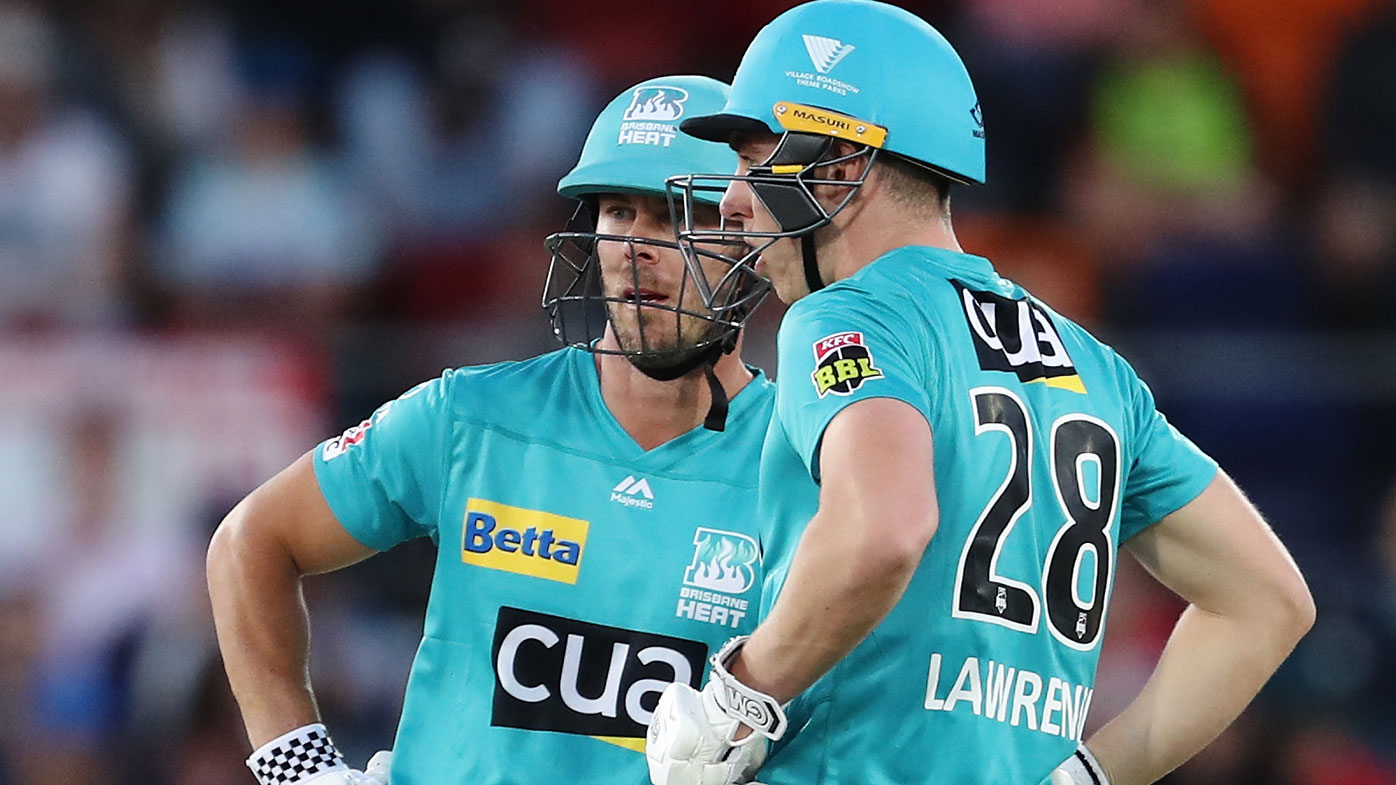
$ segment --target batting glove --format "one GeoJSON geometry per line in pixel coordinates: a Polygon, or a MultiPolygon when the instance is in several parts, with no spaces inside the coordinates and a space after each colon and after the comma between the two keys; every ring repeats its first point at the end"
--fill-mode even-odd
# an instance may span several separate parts
{"type": "Polygon", "coordinates": [[[388,769],[391,763],[391,752],[379,752],[370,762],[367,773],[349,768],[329,737],[323,724],[316,723],[297,728],[263,745],[248,758],[246,763],[261,785],[388,785],[388,769]]]}
{"type": "Polygon", "coordinates": [[[767,739],[778,740],[784,733],[787,721],[783,709],[774,698],[744,685],[728,672],[726,665],[734,658],[747,638],[740,637],[728,642],[712,659],[712,675],[700,693],[682,682],[669,685],[662,694],[647,733],[646,758],[653,785],[732,785],[750,781],[766,758],[767,739]],[[754,731],[741,740],[735,738],[743,725],[754,731]]]}
{"type": "Polygon", "coordinates": [[[1050,785],[1111,785],[1096,757],[1081,743],[1074,754],[1054,769],[1050,776],[1050,785]]]}

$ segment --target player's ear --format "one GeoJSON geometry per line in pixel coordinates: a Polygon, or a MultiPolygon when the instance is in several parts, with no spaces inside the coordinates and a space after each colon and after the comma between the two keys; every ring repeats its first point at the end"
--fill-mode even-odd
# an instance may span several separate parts
{"type": "Polygon", "coordinates": [[[835,139],[825,157],[830,160],[840,161],[826,167],[826,173],[822,173],[821,179],[848,181],[857,181],[863,176],[865,169],[869,166],[868,156],[856,156],[863,146],[839,139],[835,139]]]}
{"type": "Polygon", "coordinates": [[[825,185],[813,185],[813,191],[817,198],[829,208],[833,208],[847,197],[850,188],[861,179],[868,164],[868,156],[854,156],[862,148],[858,145],[844,140],[834,140],[825,156],[827,160],[838,161],[815,169],[815,178],[819,180],[849,182],[851,186],[825,185]],[[848,159],[840,161],[841,157],[848,159]]]}

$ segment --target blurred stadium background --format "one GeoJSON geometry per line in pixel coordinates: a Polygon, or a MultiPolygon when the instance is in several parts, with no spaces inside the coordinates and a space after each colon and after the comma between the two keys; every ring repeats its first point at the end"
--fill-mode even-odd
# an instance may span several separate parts
{"type": "MultiPolygon", "coordinates": [[[[0,598],[0,785],[250,785],[246,742],[217,659],[202,575],[203,545],[234,500],[302,452],[443,367],[527,356],[554,346],[537,301],[547,263],[541,238],[562,226],[571,206],[552,192],[600,105],[631,82],[663,73],[698,72],[729,79],[749,37],[788,4],[774,0],[507,0],[47,0],[0,3],[0,598]]],[[[1319,623],[1252,710],[1169,785],[1386,785],[1396,782],[1396,8],[1388,0],[949,0],[908,3],[956,42],[979,86],[989,136],[990,186],[954,196],[962,243],[1119,347],[1141,370],[1171,417],[1240,479],[1296,554],[1318,598],[1319,623]]],[[[428,586],[431,554],[423,544],[311,582],[316,686],[334,736],[358,763],[390,741],[428,586]]],[[[1121,571],[1092,719],[1109,716],[1141,686],[1180,606],[1132,568],[1121,571]]],[[[750,329],[750,357],[772,370],[776,303],[750,329]]]]}

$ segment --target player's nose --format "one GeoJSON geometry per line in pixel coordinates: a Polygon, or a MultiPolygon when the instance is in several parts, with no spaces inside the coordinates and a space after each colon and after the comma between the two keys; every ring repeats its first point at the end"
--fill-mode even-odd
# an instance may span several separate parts
{"type": "MultiPolygon", "coordinates": [[[[662,216],[651,211],[640,211],[630,231],[631,236],[637,239],[664,242],[674,242],[673,231],[667,212],[662,216]]],[[[633,243],[627,243],[627,256],[634,259],[651,262],[657,259],[657,247],[648,243],[633,243]]]]}
{"type": "Polygon", "coordinates": [[[746,182],[739,180],[732,180],[724,192],[719,207],[721,216],[729,222],[740,224],[751,217],[751,192],[750,187],[746,182]]]}

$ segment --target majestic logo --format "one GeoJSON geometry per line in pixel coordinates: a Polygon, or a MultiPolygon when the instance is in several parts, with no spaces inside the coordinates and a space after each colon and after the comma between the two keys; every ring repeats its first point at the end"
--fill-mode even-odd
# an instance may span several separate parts
{"type": "Polygon", "coordinates": [[[654,495],[647,480],[643,478],[637,480],[633,475],[628,475],[611,490],[610,501],[627,506],[645,509],[652,509],[654,505],[654,495]]]}
{"type": "Polygon", "coordinates": [[[1039,303],[1026,299],[1013,299],[991,292],[972,290],[959,281],[953,281],[959,293],[981,370],[1011,372],[1024,382],[1041,382],[1050,386],[1085,394],[1086,390],[1049,314],[1039,303]]]}
{"type": "Polygon", "coordinates": [[[821,74],[827,74],[845,57],[854,50],[854,46],[850,44],[845,44],[838,40],[822,36],[802,35],[806,49],[817,72],[821,74]]]}
{"type": "Polygon", "coordinates": [[[504,606],[499,609],[492,650],[495,678],[491,725],[496,726],[587,735],[637,751],[643,751],[644,737],[661,692],[669,683],[680,682],[698,688],[708,652],[703,642],[601,625],[504,606]]]}
{"type": "Polygon", "coordinates": [[[870,348],[866,346],[861,332],[844,332],[828,336],[812,344],[817,366],[810,376],[820,399],[830,392],[837,395],[849,395],[869,380],[883,378],[883,372],[874,366],[870,348]]]}
{"type": "Polygon", "coordinates": [[[981,139],[985,138],[984,123],[980,103],[976,102],[975,106],[970,110],[971,115],[976,127],[972,132],[975,137],[981,139]]]}
{"type": "Polygon", "coordinates": [[[361,442],[365,437],[372,424],[372,419],[366,419],[359,424],[349,428],[340,435],[329,440],[322,447],[322,460],[329,461],[347,452],[349,448],[361,442]]]}
{"type": "Polygon", "coordinates": [[[684,112],[684,104],[689,98],[688,92],[681,88],[655,85],[639,87],[634,90],[631,105],[624,111],[622,122],[653,121],[651,122],[672,122],[682,117],[684,112]]]}
{"type": "Polygon", "coordinates": [[[461,559],[463,563],[571,584],[576,584],[587,536],[589,521],[472,498],[468,500],[462,533],[461,559]]]}
{"type": "Polygon", "coordinates": [[[712,591],[739,594],[746,592],[753,585],[756,575],[754,566],[760,553],[756,543],[751,537],[739,533],[700,527],[695,532],[693,543],[695,547],[694,557],[684,576],[684,584],[712,591]]]}

